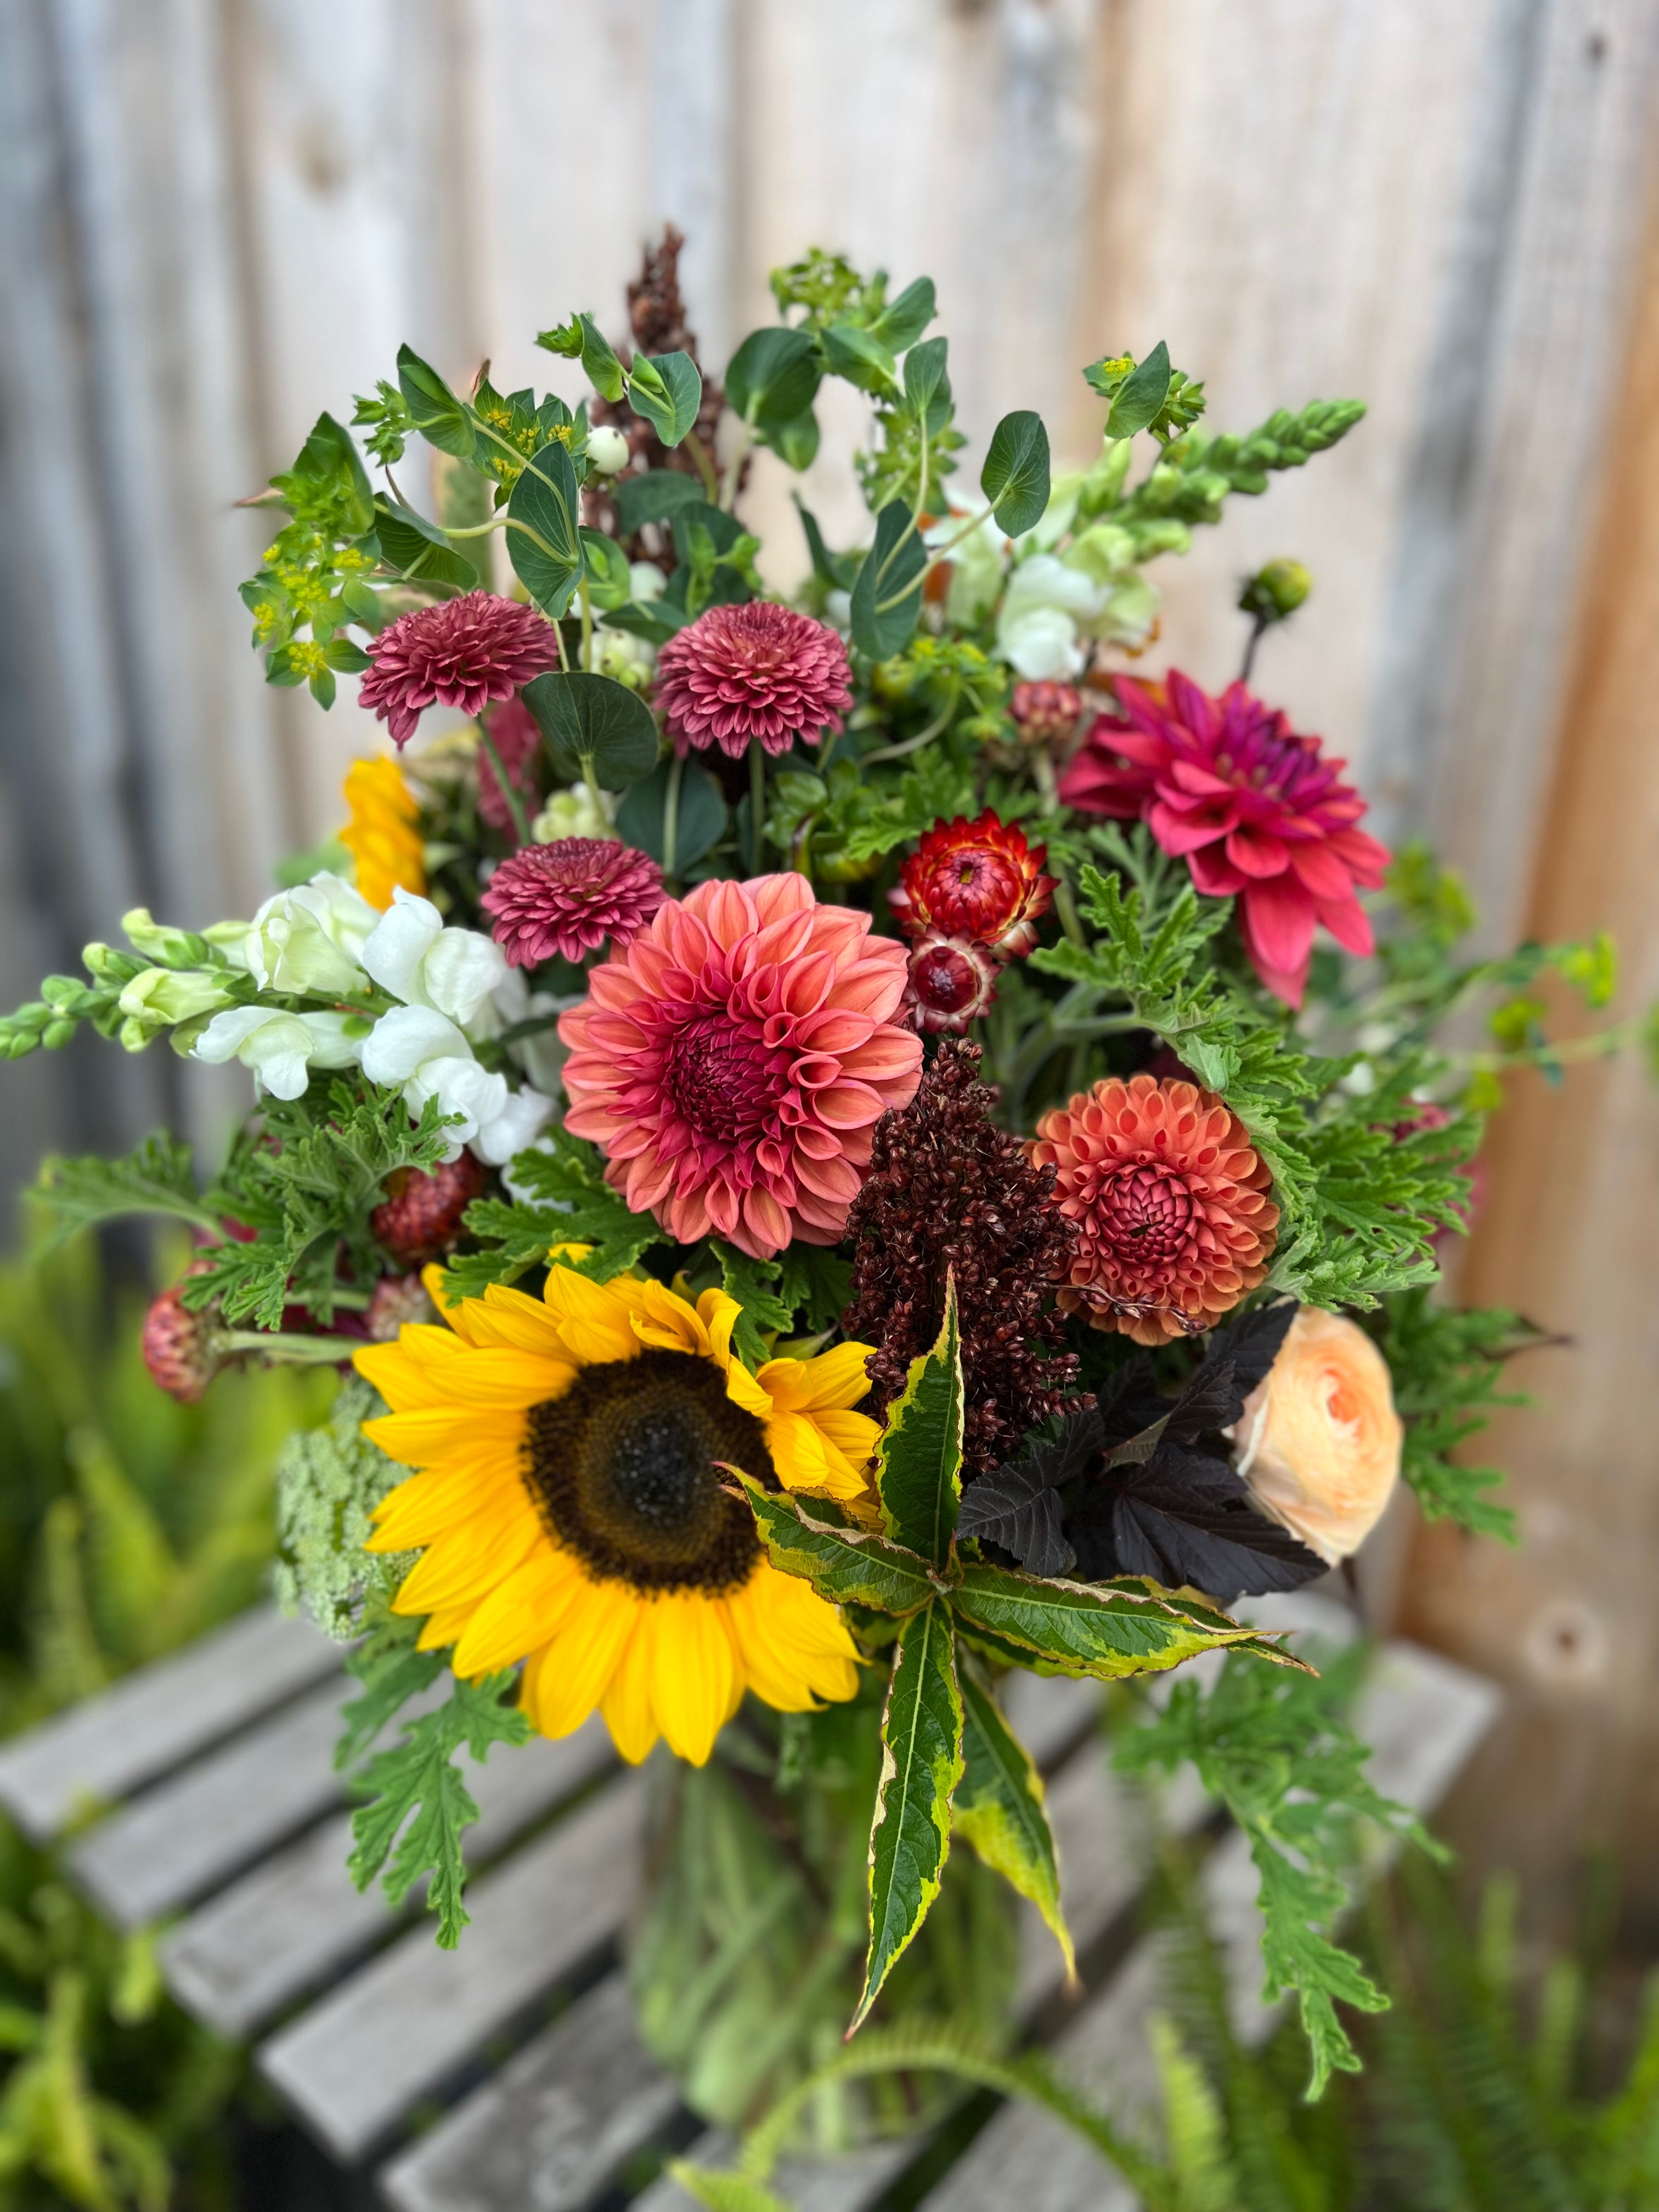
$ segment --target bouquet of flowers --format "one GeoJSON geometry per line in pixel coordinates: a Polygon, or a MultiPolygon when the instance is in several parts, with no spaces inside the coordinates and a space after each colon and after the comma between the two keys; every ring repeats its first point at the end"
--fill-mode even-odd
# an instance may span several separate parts
{"type": "MultiPolygon", "coordinates": [[[[289,1443],[280,1474],[281,1587],[356,1650],[346,1754],[362,1765],[354,1872],[401,1895],[424,1880],[443,1943],[460,1936],[468,1793],[453,1757],[604,1720],[623,1759],[672,1753],[655,1886],[633,1954],[642,2023],[708,2112],[740,2118],[878,2005],[954,2005],[995,2033],[1009,1987],[1001,1894],[1034,1901],[1071,1959],[1042,1785],[1000,1698],[1012,1669],[1124,1682],[1218,1655],[1198,1686],[1144,1705],[1140,1766],[1193,1758],[1248,1830],[1261,1874],[1269,1982],[1298,1995],[1318,2078],[1353,2059],[1332,2001],[1381,2002],[1332,1933],[1344,1838],[1358,1815],[1405,1821],[1364,1784],[1360,1751],[1295,1658],[1231,1609],[1346,1561],[1406,1480],[1426,1514],[1503,1534],[1491,1474],[1453,1461],[1522,1324],[1435,1303],[1439,1245],[1467,1223],[1480,1121],[1509,1066],[1553,1060],[1536,981],[1552,969],[1600,1006],[1613,981],[1604,941],[1460,963],[1467,900],[1422,853],[1386,854],[1340,762],[1239,680],[1218,691],[1146,661],[1159,632],[1154,564],[1354,428],[1359,404],[1317,402],[1241,435],[1203,430],[1204,392],[1158,347],[1089,365],[1103,438],[1088,465],[1056,476],[1037,415],[1005,416],[969,489],[930,282],[900,290],[820,252],[773,276],[779,313],[709,380],[684,323],[671,234],[630,291],[632,344],[614,349],[588,313],[540,334],[583,400],[451,384],[408,349],[346,427],[327,413],[262,501],[287,516],[244,592],[269,678],[328,705],[349,675],[392,743],[347,776],[348,823],[247,921],[175,928],[139,911],[0,1028],[10,1054],[64,1045],[83,1019],[121,1044],[248,1070],[251,1115],[208,1175],[166,1133],[124,1158],[49,1161],[40,1194],[66,1227],[144,1211],[188,1223],[195,1255],[147,1321],[149,1371],[180,1398],[247,1359],[338,1364],[332,1419],[289,1443]],[[805,470],[826,379],[868,398],[865,542],[836,550],[805,504],[800,588],[769,588],[741,508],[757,451],[805,470]],[[1442,1047],[1442,1023],[1482,991],[1497,1000],[1486,1048],[1442,1047]]],[[[1277,561],[1243,586],[1249,652],[1308,596],[1306,573],[1277,561]]]]}

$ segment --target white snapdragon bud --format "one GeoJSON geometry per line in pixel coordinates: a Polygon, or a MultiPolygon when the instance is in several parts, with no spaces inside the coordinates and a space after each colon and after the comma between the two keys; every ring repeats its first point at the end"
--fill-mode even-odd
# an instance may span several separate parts
{"type": "Polygon", "coordinates": [[[229,1008],[214,1016],[191,1048],[191,1057],[221,1065],[234,1058],[253,1073],[257,1087],[286,1101],[301,1097],[307,1086],[310,1067],[338,1068],[356,1064],[365,1039],[362,1020],[336,1012],[295,1013],[257,1006],[229,1008]]]}
{"type": "Polygon", "coordinates": [[[261,905],[246,934],[242,950],[246,966],[261,988],[324,996],[343,996],[363,988],[362,951],[382,917],[351,885],[325,870],[303,885],[273,896],[261,905]]]}
{"type": "Polygon", "coordinates": [[[173,1026],[232,1005],[232,994],[225,988],[226,972],[210,969],[179,970],[152,966],[125,983],[117,1002],[123,1015],[155,1029],[173,1026]]]}
{"type": "Polygon", "coordinates": [[[362,949],[362,963],[372,979],[406,1006],[430,1008],[465,1029],[477,1022],[507,973],[507,962],[497,945],[480,933],[445,926],[435,905],[399,887],[394,890],[392,907],[381,917],[362,949]]]}

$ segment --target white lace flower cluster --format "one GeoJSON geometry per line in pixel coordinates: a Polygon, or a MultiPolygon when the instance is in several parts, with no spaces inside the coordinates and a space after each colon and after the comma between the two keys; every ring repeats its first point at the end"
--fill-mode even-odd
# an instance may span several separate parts
{"type": "Polygon", "coordinates": [[[263,992],[349,1001],[378,991],[398,1003],[384,1011],[302,1010],[259,1004],[228,1008],[215,1015],[191,1046],[192,1057],[216,1064],[236,1059],[253,1073],[257,1087],[287,1100],[303,1094],[312,1069],[358,1066],[371,1081],[400,1089],[414,1119],[434,1097],[446,1114],[460,1117],[447,1133],[450,1158],[469,1146],[486,1163],[502,1165],[540,1133],[553,1112],[551,1101],[528,1085],[513,1091],[504,1075],[481,1066],[472,1048],[521,1014],[525,984],[492,940],[478,933],[446,925],[432,902],[398,888],[391,910],[381,915],[340,878],[325,872],[262,904],[240,945],[224,947],[232,962],[249,972],[263,992]]]}

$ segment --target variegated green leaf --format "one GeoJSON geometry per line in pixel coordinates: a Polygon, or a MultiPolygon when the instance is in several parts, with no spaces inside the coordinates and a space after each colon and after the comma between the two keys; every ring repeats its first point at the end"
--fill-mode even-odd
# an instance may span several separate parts
{"type": "Polygon", "coordinates": [[[740,1470],[732,1469],[750,1500],[762,1540],[775,1566],[807,1580],[831,1602],[859,1604],[888,1613],[908,1614],[931,1601],[938,1591],[927,1560],[878,1535],[855,1528],[836,1527],[812,1518],[797,1500],[785,1493],[769,1492],[740,1470]]]}
{"type": "Polygon", "coordinates": [[[968,1567],[951,1601],[966,1626],[980,1629],[1076,1674],[1106,1679],[1170,1668],[1206,1650],[1237,1647],[1282,1664],[1300,1665],[1290,1654],[1223,1613],[1142,1583],[1093,1586],[1064,1580],[1048,1580],[992,1566],[968,1567]]]}
{"type": "Polygon", "coordinates": [[[950,1841],[951,1797],[963,1768],[963,1705],[956,1674],[952,1627],[947,1606],[937,1600],[906,1621],[899,1639],[882,1722],[883,1762],[870,1846],[871,1928],[865,1984],[849,2033],[865,2020],[891,1968],[916,1933],[939,1891],[950,1841]]]}
{"type": "Polygon", "coordinates": [[[936,1344],[911,1364],[903,1393],[888,1407],[886,1427],[878,1444],[876,1480],[887,1534],[896,1541],[941,1565],[946,1562],[960,1508],[963,1413],[963,1386],[954,1276],[947,1278],[944,1321],[936,1344]]]}
{"type": "Polygon", "coordinates": [[[952,1829],[964,1837],[982,1860],[1037,1908],[1060,1947],[1069,1982],[1076,1978],[1075,1950],[1062,1911],[1056,1847],[1048,1818],[1042,1778],[970,1660],[959,1653],[957,1671],[963,1711],[963,1772],[952,1803],[952,1829]]]}

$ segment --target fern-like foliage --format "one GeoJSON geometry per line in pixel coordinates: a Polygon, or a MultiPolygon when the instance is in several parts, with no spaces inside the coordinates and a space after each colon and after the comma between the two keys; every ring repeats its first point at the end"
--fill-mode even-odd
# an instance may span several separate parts
{"type": "Polygon", "coordinates": [[[1455,1455],[1462,1445],[1484,1428],[1492,1409],[1526,1403],[1524,1394],[1503,1390],[1498,1384],[1504,1364],[1514,1353],[1541,1341],[1540,1333],[1516,1314],[1502,1309],[1456,1310],[1436,1304],[1427,1290],[1418,1289],[1389,1300],[1370,1322],[1371,1329],[1390,1367],[1396,1407],[1407,1425],[1401,1468],[1427,1520],[1449,1519],[1474,1533],[1516,1540],[1514,1512],[1485,1495],[1504,1479],[1495,1466],[1466,1464],[1455,1455]]]}
{"type": "Polygon", "coordinates": [[[594,1146],[557,1127],[514,1161],[508,1176],[516,1197],[474,1200],[465,1217],[467,1228],[480,1243],[477,1249],[456,1255],[446,1269],[446,1288],[450,1297],[480,1297],[490,1283],[512,1284],[545,1263],[553,1246],[572,1243],[593,1248],[584,1256],[571,1256],[564,1262],[602,1282],[627,1271],[647,1250],[665,1239],[653,1215],[630,1212],[623,1197],[605,1181],[602,1159],[594,1146]]]}

